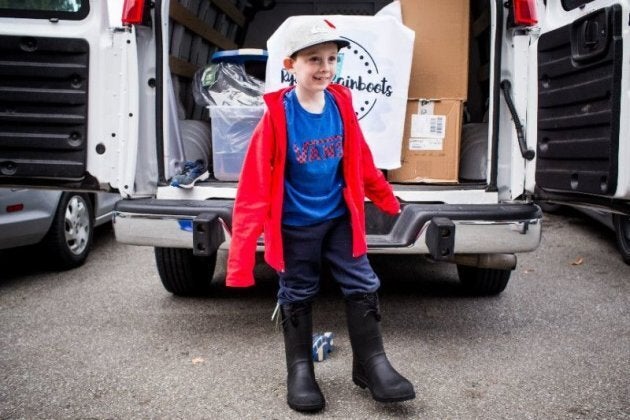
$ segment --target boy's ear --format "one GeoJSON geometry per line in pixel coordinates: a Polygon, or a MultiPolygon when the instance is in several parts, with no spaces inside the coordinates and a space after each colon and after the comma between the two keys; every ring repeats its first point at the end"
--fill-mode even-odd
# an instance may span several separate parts
{"type": "Polygon", "coordinates": [[[283,61],[283,65],[286,70],[292,70],[293,68],[294,61],[293,59],[289,57],[285,57],[283,61]]]}

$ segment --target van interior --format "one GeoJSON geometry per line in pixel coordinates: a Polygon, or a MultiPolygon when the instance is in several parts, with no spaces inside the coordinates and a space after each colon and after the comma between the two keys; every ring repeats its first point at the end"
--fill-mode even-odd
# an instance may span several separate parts
{"type": "MultiPolygon", "coordinates": [[[[392,2],[388,0],[356,0],[334,1],[290,0],[172,0],[169,6],[169,55],[168,60],[177,106],[177,117],[185,160],[203,159],[211,174],[206,183],[218,182],[212,167],[211,153],[212,121],[206,105],[195,100],[194,89],[195,78],[211,61],[213,54],[219,51],[247,48],[266,49],[266,42],[286,18],[295,15],[334,15],[338,14],[373,15],[392,2]]],[[[470,1],[469,20],[468,92],[463,108],[459,165],[459,174],[455,183],[442,184],[441,188],[455,185],[459,187],[484,188],[488,186],[488,108],[490,92],[490,1],[470,1]]],[[[264,80],[265,73],[264,62],[255,61],[244,64],[246,70],[251,76],[264,80]]],[[[418,188],[423,182],[413,182],[398,186],[418,188]]],[[[162,176],[163,185],[169,181],[162,176]]]]}

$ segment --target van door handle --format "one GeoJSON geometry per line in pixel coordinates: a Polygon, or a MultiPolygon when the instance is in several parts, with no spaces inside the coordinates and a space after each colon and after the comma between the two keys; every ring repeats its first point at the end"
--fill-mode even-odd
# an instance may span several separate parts
{"type": "Polygon", "coordinates": [[[585,47],[591,48],[595,47],[599,41],[599,25],[597,21],[586,21],[583,26],[583,32],[582,36],[585,47]]]}
{"type": "Polygon", "coordinates": [[[571,26],[570,38],[571,46],[571,57],[577,65],[590,65],[606,59],[614,32],[616,32],[614,21],[614,8],[602,9],[592,13],[574,22],[571,26]]]}

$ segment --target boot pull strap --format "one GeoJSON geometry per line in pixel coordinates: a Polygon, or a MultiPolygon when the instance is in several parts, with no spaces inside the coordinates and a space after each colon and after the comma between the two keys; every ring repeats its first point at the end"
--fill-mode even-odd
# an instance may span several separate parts
{"type": "Polygon", "coordinates": [[[366,293],[355,297],[351,299],[358,304],[364,306],[366,309],[362,317],[365,318],[370,314],[374,314],[375,319],[379,322],[381,321],[380,307],[379,303],[378,294],[374,293],[366,293]]]}
{"type": "Polygon", "coordinates": [[[287,322],[292,322],[290,323],[294,326],[292,327],[297,327],[298,323],[297,316],[295,312],[290,310],[287,310],[283,308],[282,311],[282,315],[280,323],[283,329],[286,328],[287,322]]]}
{"type": "Polygon", "coordinates": [[[310,303],[295,303],[293,304],[281,305],[282,320],[281,323],[284,329],[286,323],[289,319],[294,328],[298,326],[298,317],[309,313],[310,309],[310,303]]]}
{"type": "Polygon", "coordinates": [[[365,312],[363,316],[363,318],[365,318],[370,314],[374,314],[376,321],[380,322],[381,320],[381,316],[380,311],[378,307],[374,308],[370,307],[365,312]]]}

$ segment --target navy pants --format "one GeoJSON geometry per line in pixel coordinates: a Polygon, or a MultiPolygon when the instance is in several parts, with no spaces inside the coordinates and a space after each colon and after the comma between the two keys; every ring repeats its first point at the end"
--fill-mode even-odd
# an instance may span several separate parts
{"type": "Polygon", "coordinates": [[[313,225],[300,227],[283,225],[282,230],[285,266],[285,272],[279,272],[279,284],[278,301],[281,305],[291,303],[311,300],[319,293],[320,275],[323,261],[328,262],[333,276],[339,285],[344,296],[359,293],[373,293],[379,288],[380,282],[369,263],[366,254],[356,258],[352,256],[352,235],[348,216],[344,216],[313,225]]]}

